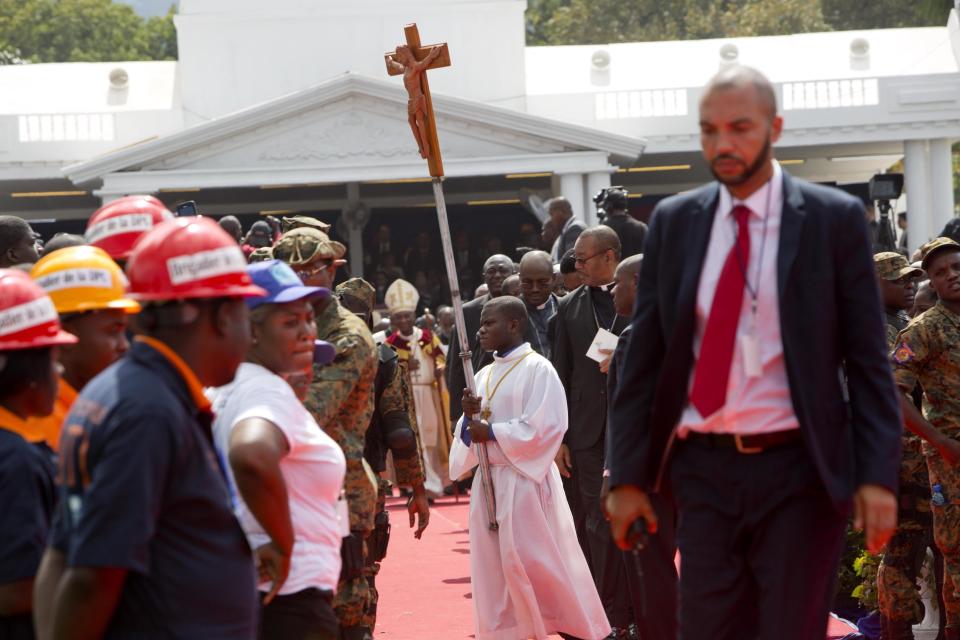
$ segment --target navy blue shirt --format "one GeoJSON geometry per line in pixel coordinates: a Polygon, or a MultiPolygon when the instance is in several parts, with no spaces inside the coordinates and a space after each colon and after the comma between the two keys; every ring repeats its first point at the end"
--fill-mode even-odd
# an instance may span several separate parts
{"type": "Polygon", "coordinates": [[[233,515],[227,486],[210,437],[211,415],[194,402],[187,382],[166,356],[148,344],[137,342],[126,357],[108,368],[85,387],[66,418],[60,448],[60,500],[51,544],[65,553],[70,567],[117,567],[129,571],[106,638],[165,637],[173,638],[238,639],[255,637],[258,607],[254,561],[243,531],[233,515]]]}
{"type": "MultiPolygon", "coordinates": [[[[54,471],[50,450],[44,446],[29,443],[18,433],[8,430],[0,422],[0,585],[34,578],[46,545],[55,498],[54,471]]],[[[12,617],[0,617],[0,638],[33,638],[33,628],[30,614],[12,617]]]]}

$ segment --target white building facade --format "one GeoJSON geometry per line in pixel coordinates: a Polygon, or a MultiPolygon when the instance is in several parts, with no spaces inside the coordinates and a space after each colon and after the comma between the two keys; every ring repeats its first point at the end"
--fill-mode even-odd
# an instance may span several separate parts
{"type": "MultiPolygon", "coordinates": [[[[419,157],[406,120],[406,96],[398,79],[387,77],[382,54],[402,41],[404,24],[417,21],[424,42],[448,41],[453,66],[429,72],[452,205],[521,206],[551,195],[565,194],[588,222],[596,220],[590,197],[604,185],[624,184],[637,196],[675,193],[711,179],[699,155],[697,104],[704,84],[722,65],[738,62],[757,67],[774,81],[786,123],[777,154],[791,173],[817,182],[860,183],[905,157],[911,245],[917,246],[938,231],[955,212],[950,147],[960,136],[960,23],[956,9],[945,27],[716,40],[554,47],[526,47],[524,23],[525,0],[353,0],[347,4],[307,0],[182,0],[176,21],[180,61],[0,66],[0,88],[7,99],[0,104],[0,210],[31,219],[83,220],[102,202],[129,193],[155,193],[166,201],[196,199],[211,215],[418,208],[431,206],[426,165],[419,157]]],[[[346,232],[359,243],[359,227],[346,232]]]]}

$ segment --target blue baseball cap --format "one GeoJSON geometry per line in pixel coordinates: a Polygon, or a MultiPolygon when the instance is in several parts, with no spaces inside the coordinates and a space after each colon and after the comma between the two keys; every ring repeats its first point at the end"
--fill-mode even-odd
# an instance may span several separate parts
{"type": "Polygon", "coordinates": [[[314,362],[318,365],[326,365],[332,363],[336,355],[336,350],[334,345],[328,342],[321,340],[315,340],[314,362]]]}
{"type": "Polygon", "coordinates": [[[278,260],[273,260],[247,265],[247,271],[254,284],[267,292],[266,296],[253,297],[245,299],[249,308],[253,309],[263,304],[282,304],[308,298],[320,298],[325,299],[330,297],[331,291],[324,287],[306,286],[288,264],[278,260]]]}

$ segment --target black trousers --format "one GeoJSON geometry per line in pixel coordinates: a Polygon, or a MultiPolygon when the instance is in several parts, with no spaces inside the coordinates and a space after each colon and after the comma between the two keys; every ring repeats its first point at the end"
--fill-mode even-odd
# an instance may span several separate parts
{"type": "Polygon", "coordinates": [[[677,627],[678,579],[675,562],[676,552],[676,512],[673,502],[661,495],[651,494],[650,499],[658,518],[658,532],[654,535],[650,535],[644,549],[637,552],[622,553],[626,564],[626,574],[634,617],[641,640],[675,640],[677,627]]]}
{"type": "Polygon", "coordinates": [[[672,486],[679,513],[677,536],[681,558],[679,639],[684,640],[820,640],[825,637],[828,613],[843,541],[847,510],[837,508],[829,497],[804,446],[798,442],[755,454],[740,454],[735,449],[715,448],[679,441],[671,467],[672,486]]]}
{"type": "Polygon", "coordinates": [[[580,510],[583,518],[583,535],[580,542],[611,626],[625,629],[633,620],[629,587],[627,580],[626,557],[614,543],[608,522],[603,514],[600,499],[603,478],[604,448],[602,441],[589,449],[571,451],[573,467],[569,487],[573,490],[567,497],[573,511],[580,510]]]}
{"type": "Polygon", "coordinates": [[[338,620],[332,606],[332,594],[315,588],[311,588],[293,594],[276,596],[268,606],[261,606],[261,615],[259,640],[338,640],[340,631],[338,620]]]}

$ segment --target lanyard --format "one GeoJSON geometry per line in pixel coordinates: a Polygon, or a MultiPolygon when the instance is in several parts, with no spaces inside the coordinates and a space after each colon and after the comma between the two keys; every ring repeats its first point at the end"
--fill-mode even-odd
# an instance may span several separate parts
{"type": "MultiPolygon", "coordinates": [[[[762,267],[764,259],[770,209],[772,202],[773,183],[774,177],[767,184],[767,193],[760,248],[758,258],[755,284],[751,284],[748,272],[749,260],[749,253],[746,257],[741,256],[739,243],[737,239],[738,229],[736,220],[733,221],[734,229],[734,250],[745,285],[751,297],[751,321],[755,322],[757,311],[760,282],[762,275],[762,267]]],[[[748,217],[746,232],[749,234],[750,221],[748,217]]],[[[747,206],[742,201],[742,206],[747,206]]]]}
{"type": "MultiPolygon", "coordinates": [[[[597,312],[596,305],[595,301],[593,300],[592,293],[588,291],[588,294],[590,297],[592,309],[596,325],[598,330],[602,328],[599,317],[597,312]]],[[[611,322],[610,327],[605,330],[612,333],[617,321],[617,315],[615,311],[611,322]]],[[[603,289],[604,292],[609,293],[604,287],[603,289]]],[[[738,256],[738,262],[739,260],[739,254],[738,256]]]]}

